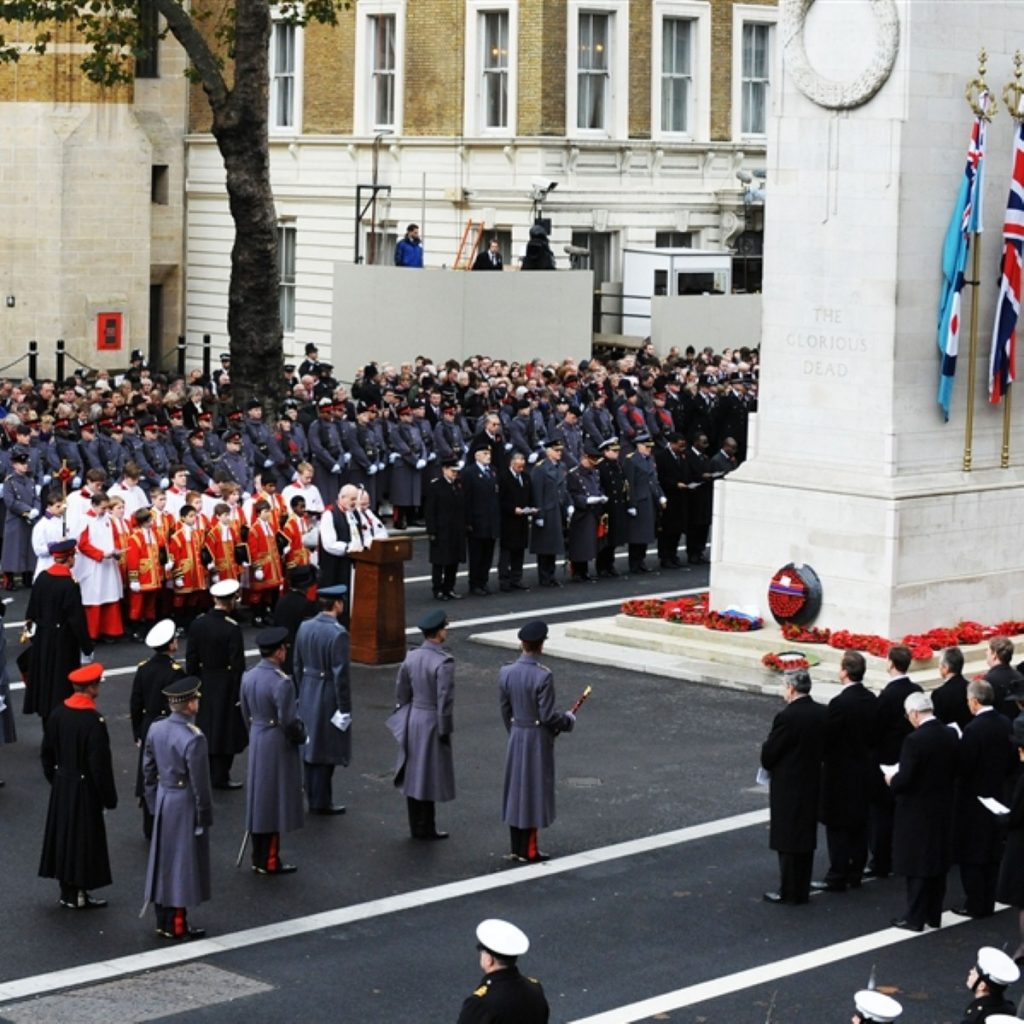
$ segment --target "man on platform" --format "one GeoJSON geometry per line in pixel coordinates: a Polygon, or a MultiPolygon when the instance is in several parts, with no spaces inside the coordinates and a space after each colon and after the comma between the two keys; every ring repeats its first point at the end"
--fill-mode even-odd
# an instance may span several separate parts
{"type": "Polygon", "coordinates": [[[452,800],[455,796],[454,768],[451,741],[453,726],[455,664],[452,655],[443,647],[446,637],[447,617],[442,610],[428,612],[417,624],[424,637],[423,645],[409,653],[399,670],[396,685],[396,711],[388,723],[401,747],[394,781],[406,797],[410,831],[414,839],[439,840],[448,838],[449,833],[436,829],[435,804],[452,800]]]}
{"type": "Polygon", "coordinates": [[[319,614],[300,625],[296,637],[293,659],[295,668],[294,677],[298,695],[298,712],[308,731],[308,742],[302,746],[306,790],[310,814],[337,815],[345,813],[345,806],[333,804],[332,779],[336,764],[347,766],[351,755],[351,696],[349,674],[349,635],[342,623],[347,589],[342,583],[318,589],[319,614]]]}
{"type": "Polygon", "coordinates": [[[40,877],[58,879],[60,886],[59,905],[68,909],[81,910],[105,907],[108,901],[93,897],[88,890],[112,884],[103,811],[117,807],[117,799],[107,726],[96,705],[100,684],[103,680],[103,666],[95,662],[74,670],[68,678],[75,692],[49,714],[45,723],[41,755],[44,774],[51,787],[39,873],[40,877]]]}
{"type": "Polygon", "coordinates": [[[504,267],[500,247],[500,241],[496,238],[491,238],[487,249],[478,253],[473,263],[472,270],[477,271],[501,271],[504,267]]]}
{"type": "Polygon", "coordinates": [[[476,931],[480,965],[485,974],[478,988],[465,1000],[457,1024],[546,1024],[549,1020],[549,1007],[539,981],[519,973],[517,959],[529,950],[529,939],[516,925],[499,919],[489,919],[480,923],[476,931]]]}
{"type": "Polygon", "coordinates": [[[502,719],[508,733],[503,798],[503,822],[510,827],[511,859],[536,863],[550,858],[538,848],[537,832],[555,821],[554,741],[559,733],[573,731],[575,716],[572,711],[560,712],[555,709],[555,692],[551,670],[539,662],[548,633],[547,623],[533,619],[517,632],[522,652],[517,661],[501,668],[498,679],[499,701],[502,719]]]}
{"type": "Polygon", "coordinates": [[[145,887],[145,898],[155,906],[157,933],[161,938],[177,941],[202,938],[206,930],[188,925],[187,909],[210,899],[209,829],[213,823],[208,754],[204,735],[195,723],[200,704],[200,679],[188,675],[170,684],[164,691],[171,715],[152,723],[144,746],[143,771],[146,801],[154,820],[145,887]]]}
{"type": "Polygon", "coordinates": [[[72,537],[49,544],[49,551],[54,562],[33,584],[26,612],[26,632],[32,638],[28,662],[27,681],[23,711],[27,714],[35,713],[44,719],[72,693],[68,675],[79,667],[83,659],[91,657],[94,644],[89,634],[79,586],[71,572],[75,561],[76,542],[72,537]]]}
{"type": "Polygon", "coordinates": [[[185,676],[184,669],[174,657],[177,646],[175,622],[168,618],[156,623],[147,633],[144,643],[154,651],[149,659],[139,664],[132,685],[129,708],[133,737],[139,752],[135,793],[143,812],[143,831],[146,838],[151,839],[153,818],[145,798],[142,770],[144,745],[150,726],[156,721],[167,716],[169,711],[163,690],[173,682],[185,676]]]}
{"type": "Polygon", "coordinates": [[[244,643],[241,627],[232,616],[239,588],[236,580],[223,580],[209,589],[214,601],[214,607],[194,620],[189,630],[186,654],[186,673],[201,678],[204,692],[204,698],[198,712],[197,724],[205,738],[203,746],[209,753],[209,774],[213,788],[224,790],[242,789],[242,783],[233,781],[229,775],[234,756],[245,748],[245,730],[238,707],[241,679],[245,669],[244,643]]]}
{"type": "Polygon", "coordinates": [[[921,932],[925,925],[936,927],[940,925],[947,873],[950,865],[950,834],[954,784],[957,768],[959,742],[955,733],[935,718],[930,697],[923,692],[913,692],[905,699],[904,709],[913,731],[903,741],[897,772],[885,778],[895,800],[892,851],[892,870],[906,877],[907,905],[904,914],[891,922],[894,927],[921,932]]]}
{"type": "Polygon", "coordinates": [[[304,823],[300,745],[305,742],[306,733],[297,711],[294,683],[281,669],[288,647],[288,629],[277,625],[257,634],[256,643],[262,659],[243,676],[241,691],[242,714],[249,732],[246,827],[252,838],[252,871],[262,875],[295,873],[296,867],[282,860],[280,852],[280,834],[301,828],[304,823]]]}
{"type": "Polygon", "coordinates": [[[821,766],[826,738],[826,709],[810,697],[812,679],[806,670],[787,673],[782,683],[783,698],[787,706],[775,716],[770,733],[761,750],[761,767],[770,774],[769,791],[770,821],[769,846],[779,854],[780,884],[777,890],[764,893],[764,899],[771,903],[804,904],[808,903],[816,839],[821,766]]]}

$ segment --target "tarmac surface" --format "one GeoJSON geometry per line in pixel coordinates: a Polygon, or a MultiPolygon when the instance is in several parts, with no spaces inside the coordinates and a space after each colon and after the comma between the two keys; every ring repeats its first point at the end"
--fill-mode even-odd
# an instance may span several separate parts
{"type": "MultiPolygon", "coordinates": [[[[549,658],[561,706],[568,706],[585,684],[594,687],[574,732],[558,739],[558,820],[540,836],[551,862],[523,867],[507,862],[508,833],[499,819],[505,739],[497,707],[496,674],[509,653],[467,641],[469,633],[510,627],[535,616],[554,620],[606,615],[626,597],[706,586],[706,569],[695,569],[451,602],[449,646],[456,658],[456,801],[438,807],[438,825],[452,833],[447,842],[418,843],[408,838],[404,800],[390,783],[395,747],[383,724],[393,705],[394,667],[353,666],[354,763],[335,773],[335,798],[349,807],[341,818],[309,818],[303,829],[282,838],[284,856],[300,867],[296,875],[268,879],[234,866],[243,832],[244,793],[216,792],[212,838],[213,899],[189,915],[209,933],[203,942],[170,946],[155,937],[151,909],[139,919],[147,852],[133,790],[136,752],[129,733],[128,698],[134,665],[149,653],[130,642],[99,648],[96,656],[112,673],[99,698],[110,725],[120,803],[106,818],[115,882],[97,893],[111,901],[104,910],[74,913],[58,908],[56,882],[35,877],[48,794],[38,761],[38,720],[20,714],[21,693],[13,694],[20,742],[0,749],[0,853],[4,868],[4,939],[0,961],[0,1020],[29,1022],[142,1021],[454,1022],[480,977],[473,929],[483,917],[507,917],[525,929],[533,944],[520,967],[543,982],[555,1022],[816,1022],[849,1020],[853,994],[875,972],[878,985],[903,1002],[906,1023],[959,1022],[969,997],[963,982],[979,945],[1016,945],[1016,920],[1012,910],[978,922],[946,915],[943,929],[916,935],[887,926],[903,909],[903,881],[883,880],[846,894],[815,896],[807,907],[776,907],[760,898],[777,884],[776,861],[767,847],[767,795],[753,784],[759,747],[779,706],[777,699],[549,658]]],[[[407,570],[407,624],[433,606],[422,543],[407,570]]],[[[27,594],[18,592],[6,618],[12,659],[27,594]]],[[[960,889],[953,872],[945,905],[959,903],[960,889]]],[[[233,773],[244,779],[244,754],[233,773]]],[[[824,869],[823,835],[816,865],[824,869]]]]}

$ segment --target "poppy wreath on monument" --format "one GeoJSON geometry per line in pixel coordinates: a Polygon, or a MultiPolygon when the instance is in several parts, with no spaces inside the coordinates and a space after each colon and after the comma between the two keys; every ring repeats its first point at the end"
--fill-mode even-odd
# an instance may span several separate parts
{"type": "Polygon", "coordinates": [[[820,663],[820,659],[814,656],[808,655],[798,651],[783,651],[781,652],[768,652],[762,658],[762,664],[773,672],[782,673],[804,669],[808,669],[820,663]]]}
{"type": "Polygon", "coordinates": [[[769,609],[778,623],[792,623],[803,626],[813,622],[820,610],[822,601],[822,588],[820,580],[811,566],[788,563],[775,573],[769,583],[767,596],[769,609]]]}

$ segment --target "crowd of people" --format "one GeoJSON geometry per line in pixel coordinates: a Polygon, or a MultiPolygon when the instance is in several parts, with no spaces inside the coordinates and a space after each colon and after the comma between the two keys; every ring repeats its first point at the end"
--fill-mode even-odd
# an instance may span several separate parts
{"type": "MultiPolygon", "coordinates": [[[[913,653],[900,644],[888,651],[888,683],[877,696],[864,686],[865,658],[858,650],[844,652],[839,671],[840,691],[826,706],[811,699],[812,680],[807,670],[787,673],[783,683],[784,708],[776,717],[761,750],[761,764],[770,792],[770,847],[779,854],[780,885],[763,896],[771,904],[807,904],[812,892],[839,893],[860,889],[864,879],[906,878],[905,908],[890,921],[893,927],[917,932],[940,927],[950,866],[957,865],[963,898],[950,908],[954,915],[984,920],[995,912],[997,900],[1018,910],[1021,941],[1009,955],[993,949],[981,956],[967,983],[975,997],[963,1019],[972,1023],[1015,1012],[1005,990],[1019,978],[1024,959],[1024,770],[1024,663],[1013,668],[1014,645],[1008,637],[998,636],[988,640],[988,669],[982,678],[965,679],[963,651],[954,646],[943,651],[940,668],[943,684],[928,694],[908,677],[913,653]],[[829,867],[821,880],[811,880],[819,823],[824,824],[829,867]]],[[[863,1017],[872,1020],[893,1020],[897,1017],[863,1017]]]]}

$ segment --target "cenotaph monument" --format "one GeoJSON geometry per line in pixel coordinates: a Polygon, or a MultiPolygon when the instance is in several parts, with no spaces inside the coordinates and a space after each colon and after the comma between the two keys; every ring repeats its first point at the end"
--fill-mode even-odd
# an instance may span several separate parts
{"type": "Polygon", "coordinates": [[[965,289],[959,363],[948,423],[938,403],[939,361],[937,330],[943,240],[963,173],[973,117],[964,88],[978,74],[978,50],[988,50],[986,81],[996,98],[1013,78],[1013,53],[1024,46],[1024,5],[1014,0],[782,0],[776,41],[781,57],[768,146],[761,390],[753,456],[716,489],[710,606],[756,606],[767,616],[766,590],[773,573],[788,562],[811,565],[822,582],[823,602],[817,624],[896,637],[968,619],[989,623],[1024,616],[1024,395],[1012,410],[1009,466],[1001,469],[1002,411],[987,402],[987,372],[1015,125],[1003,102],[988,128],[979,301],[979,331],[971,469],[964,470],[970,289],[965,289]]]}

